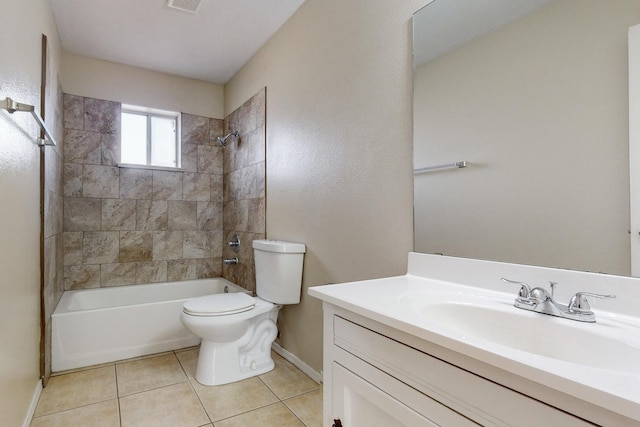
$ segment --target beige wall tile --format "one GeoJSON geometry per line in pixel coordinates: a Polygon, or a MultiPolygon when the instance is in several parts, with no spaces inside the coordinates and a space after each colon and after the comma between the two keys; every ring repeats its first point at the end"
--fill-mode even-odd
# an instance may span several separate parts
{"type": "Polygon", "coordinates": [[[189,259],[207,258],[210,257],[210,232],[206,230],[187,230],[183,232],[183,257],[189,259]]]}
{"type": "Polygon", "coordinates": [[[183,258],[183,232],[178,230],[176,231],[159,231],[153,233],[153,261],[164,260],[175,260],[183,258]]]}
{"type": "Polygon", "coordinates": [[[224,128],[224,121],[221,119],[210,118],[209,121],[209,129],[210,145],[217,145],[217,137],[223,136],[224,128]]]}
{"type": "Polygon", "coordinates": [[[183,200],[194,201],[210,201],[211,197],[211,175],[202,173],[183,173],[183,200]]]}
{"type": "Polygon", "coordinates": [[[101,163],[101,133],[82,130],[70,129],[65,129],[64,134],[63,147],[64,159],[65,163],[76,163],[93,164],[97,165],[101,163]]]}
{"type": "Polygon", "coordinates": [[[119,168],[111,166],[93,165],[84,165],[83,170],[83,187],[82,196],[86,198],[88,197],[105,198],[119,198],[119,168]]]}
{"type": "Polygon", "coordinates": [[[121,154],[120,145],[120,134],[115,134],[101,133],[101,165],[109,165],[116,166],[120,161],[121,154]]]}
{"type": "Polygon", "coordinates": [[[114,264],[101,264],[101,287],[116,286],[131,285],[136,283],[136,263],[118,263],[114,264]]]}
{"type": "Polygon", "coordinates": [[[219,257],[211,257],[213,258],[196,259],[196,277],[200,279],[216,277],[220,277],[222,273],[222,259],[219,257]]]}
{"type": "Polygon", "coordinates": [[[65,129],[75,129],[80,130],[84,129],[84,97],[68,94],[64,94],[63,99],[64,112],[63,115],[63,125],[65,129]]]}
{"type": "Polygon", "coordinates": [[[224,155],[223,148],[216,146],[207,146],[201,145],[197,147],[198,157],[198,172],[203,173],[209,173],[221,175],[223,174],[223,157],[224,155]]]}
{"type": "Polygon", "coordinates": [[[101,220],[101,226],[102,230],[134,230],[136,227],[136,200],[130,199],[102,199],[101,220]]]}
{"type": "Polygon", "coordinates": [[[121,107],[120,103],[116,102],[90,98],[84,98],[84,130],[106,133],[116,134],[120,134],[120,119],[121,107]]]}
{"type": "Polygon", "coordinates": [[[79,163],[65,163],[63,167],[63,192],[65,197],[82,197],[82,187],[83,165],[79,163]]]}
{"type": "Polygon", "coordinates": [[[196,260],[190,260],[181,259],[177,260],[171,260],[167,262],[167,281],[175,281],[192,280],[197,278],[196,271],[196,260]]]}
{"type": "Polygon", "coordinates": [[[153,170],[153,198],[160,200],[182,200],[183,176],[182,172],[163,171],[153,170]]]}
{"type": "Polygon", "coordinates": [[[137,263],[136,268],[136,278],[135,283],[140,284],[167,282],[167,261],[158,261],[156,262],[137,263]]]}
{"type": "Polygon", "coordinates": [[[63,232],[63,249],[64,253],[63,260],[64,265],[78,265],[82,264],[82,252],[83,232],[63,232]]]}
{"type": "Polygon", "coordinates": [[[196,228],[197,220],[197,203],[189,201],[171,201],[168,202],[168,226],[169,230],[192,230],[196,228]]]}
{"type": "Polygon", "coordinates": [[[151,199],[153,188],[153,181],[152,177],[153,171],[144,169],[124,168],[120,168],[120,181],[119,198],[144,199],[151,199]]]}
{"type": "Polygon", "coordinates": [[[181,166],[185,171],[192,172],[198,172],[198,144],[190,144],[183,141],[181,147],[181,166]]]}
{"type": "Polygon", "coordinates": [[[83,235],[83,264],[94,264],[117,263],[119,256],[119,232],[115,231],[105,231],[95,232],[85,232],[83,235]]]}
{"type": "Polygon", "coordinates": [[[79,289],[96,288],[100,287],[100,265],[74,265],[70,266],[64,266],[64,290],[70,290],[79,289]]]}
{"type": "Polygon", "coordinates": [[[145,262],[153,260],[153,232],[149,231],[120,231],[119,248],[119,262],[123,263],[130,262],[145,262]]]}
{"type": "Polygon", "coordinates": [[[222,203],[214,202],[197,202],[197,210],[196,225],[198,230],[222,230],[222,203]]]}
{"type": "Polygon", "coordinates": [[[100,229],[101,213],[101,203],[100,199],[81,198],[67,198],[64,199],[64,212],[63,225],[64,231],[94,231],[100,229]]]}
{"type": "Polygon", "coordinates": [[[168,205],[166,200],[137,200],[136,209],[136,230],[166,230],[168,227],[168,205]]]}
{"type": "Polygon", "coordinates": [[[183,113],[182,115],[181,138],[182,142],[188,144],[209,145],[209,135],[210,131],[209,124],[210,120],[208,118],[191,114],[187,114],[183,113]]]}

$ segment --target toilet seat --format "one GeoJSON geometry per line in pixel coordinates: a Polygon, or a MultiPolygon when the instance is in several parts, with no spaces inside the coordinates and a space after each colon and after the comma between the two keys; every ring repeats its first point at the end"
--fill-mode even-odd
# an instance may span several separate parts
{"type": "Polygon", "coordinates": [[[243,292],[235,292],[231,293],[216,294],[195,298],[186,302],[183,307],[183,313],[194,316],[224,316],[244,312],[253,309],[256,303],[256,299],[243,292]]]}

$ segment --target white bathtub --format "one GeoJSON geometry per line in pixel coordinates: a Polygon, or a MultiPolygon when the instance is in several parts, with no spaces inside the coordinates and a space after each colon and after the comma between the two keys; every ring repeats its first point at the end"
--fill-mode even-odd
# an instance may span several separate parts
{"type": "Polygon", "coordinates": [[[249,292],[223,278],[208,279],[70,291],[65,291],[52,316],[52,371],[55,372],[196,345],[201,341],[181,324],[180,315],[184,302],[194,297],[225,292],[249,292]]]}

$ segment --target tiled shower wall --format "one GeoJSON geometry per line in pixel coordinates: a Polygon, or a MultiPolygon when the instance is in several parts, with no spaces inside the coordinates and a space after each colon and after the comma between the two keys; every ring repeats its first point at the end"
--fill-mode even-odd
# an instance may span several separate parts
{"type": "Polygon", "coordinates": [[[182,114],[181,131],[182,171],[173,171],[118,167],[120,152],[120,103],[64,94],[64,213],[63,217],[64,239],[64,286],[66,290],[185,280],[221,276],[223,231],[223,151],[215,141],[223,132],[223,120],[182,114]]]}
{"type": "Polygon", "coordinates": [[[57,146],[47,146],[42,149],[42,153],[43,203],[42,228],[43,245],[42,296],[42,322],[44,342],[41,348],[41,366],[45,385],[51,371],[51,346],[51,316],[64,291],[63,274],[63,161],[63,133],[62,128],[63,118],[63,95],[61,87],[57,85],[56,97],[48,96],[48,101],[52,104],[48,113],[54,117],[47,117],[47,122],[58,144],[57,146]]]}
{"type": "Polygon", "coordinates": [[[252,239],[265,239],[266,233],[265,215],[266,203],[265,191],[266,139],[266,88],[264,88],[225,118],[225,134],[232,131],[238,131],[241,135],[224,149],[224,236],[227,243],[236,233],[241,240],[240,250],[236,255],[226,243],[223,247],[224,258],[238,257],[240,264],[223,266],[223,277],[250,290],[255,291],[255,268],[252,245],[252,239]]]}
{"type": "Polygon", "coordinates": [[[182,172],[117,167],[120,154],[120,103],[66,94],[63,98],[64,137],[56,138],[63,143],[56,148],[46,148],[45,155],[44,263],[45,341],[45,377],[50,373],[51,334],[50,319],[63,290],[91,288],[222,276],[248,289],[255,290],[255,271],[251,241],[265,238],[265,200],[266,88],[262,90],[224,120],[182,114],[182,172]],[[224,131],[237,130],[241,136],[223,149],[215,141],[224,131]],[[238,233],[242,242],[239,253],[234,253],[225,243],[238,233]],[[222,255],[227,258],[239,257],[239,264],[222,267],[222,255]]]}

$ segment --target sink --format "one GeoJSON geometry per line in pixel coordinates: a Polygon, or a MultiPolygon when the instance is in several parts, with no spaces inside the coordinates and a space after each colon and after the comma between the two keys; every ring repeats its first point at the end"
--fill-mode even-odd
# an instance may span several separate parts
{"type": "MultiPolygon", "coordinates": [[[[521,310],[513,307],[512,302],[499,299],[493,300],[489,298],[467,298],[471,301],[436,301],[432,293],[426,301],[426,295],[412,294],[402,296],[398,302],[443,331],[452,333],[459,339],[484,347],[490,344],[501,346],[508,352],[514,350],[528,354],[589,367],[638,375],[638,362],[640,358],[640,339],[630,343],[628,330],[625,338],[619,333],[629,328],[625,324],[605,319],[589,324],[521,310]]],[[[638,337],[640,332],[636,330],[634,336],[638,337]]]]}

